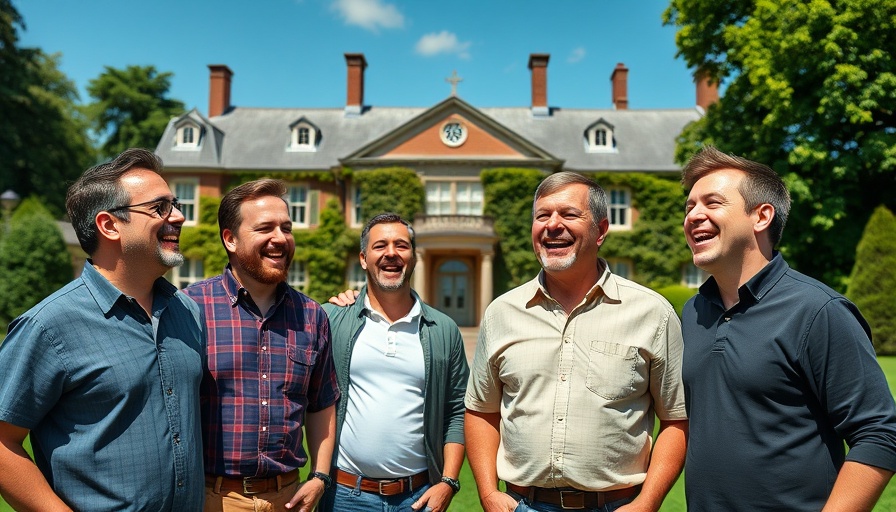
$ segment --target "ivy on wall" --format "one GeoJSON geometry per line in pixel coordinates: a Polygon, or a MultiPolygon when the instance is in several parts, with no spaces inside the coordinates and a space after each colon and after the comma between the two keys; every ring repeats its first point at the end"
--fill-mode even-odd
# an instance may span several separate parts
{"type": "Polygon", "coordinates": [[[217,221],[217,216],[221,198],[199,196],[199,216],[196,226],[187,226],[182,228],[180,238],[180,248],[183,255],[189,259],[202,259],[205,277],[211,277],[222,272],[228,261],[228,257],[220,239],[217,221]]]}
{"type": "Polygon", "coordinates": [[[294,231],[296,246],[295,260],[303,262],[308,273],[308,285],[305,293],[318,302],[325,302],[328,298],[345,289],[347,264],[351,255],[357,255],[360,232],[347,227],[339,202],[335,199],[330,199],[320,213],[320,223],[316,229],[310,230],[294,231]]]}
{"type": "Polygon", "coordinates": [[[425,196],[423,184],[418,175],[411,169],[403,167],[387,167],[378,169],[352,173],[355,183],[360,187],[362,200],[361,207],[361,216],[363,223],[378,214],[385,212],[393,212],[398,214],[407,221],[412,222],[416,214],[424,212],[425,196]]]}

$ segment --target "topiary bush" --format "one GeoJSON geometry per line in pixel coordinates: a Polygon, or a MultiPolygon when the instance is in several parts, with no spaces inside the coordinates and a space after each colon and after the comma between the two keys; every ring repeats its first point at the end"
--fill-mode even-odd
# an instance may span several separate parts
{"type": "Polygon", "coordinates": [[[896,355],[896,270],[896,218],[892,212],[884,206],[879,206],[872,214],[857,246],[855,262],[850,278],[846,294],[858,307],[871,327],[874,346],[878,355],[896,355]]]}

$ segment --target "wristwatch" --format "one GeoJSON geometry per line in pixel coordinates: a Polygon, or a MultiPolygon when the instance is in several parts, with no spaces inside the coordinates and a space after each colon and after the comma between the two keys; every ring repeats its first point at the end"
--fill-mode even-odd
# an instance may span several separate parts
{"type": "Polygon", "coordinates": [[[460,491],[461,485],[459,481],[455,479],[448,477],[443,476],[441,479],[441,482],[444,482],[452,488],[454,494],[456,494],[460,491]]]}
{"type": "Polygon", "coordinates": [[[319,479],[323,481],[325,490],[328,490],[333,485],[333,481],[330,475],[320,472],[313,472],[309,475],[308,480],[315,478],[319,479]]]}

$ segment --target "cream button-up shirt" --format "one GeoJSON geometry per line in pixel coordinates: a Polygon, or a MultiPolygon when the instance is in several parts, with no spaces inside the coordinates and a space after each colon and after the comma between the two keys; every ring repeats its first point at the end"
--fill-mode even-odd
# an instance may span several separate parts
{"type": "Polygon", "coordinates": [[[481,326],[465,400],[466,408],[479,412],[501,414],[501,437],[497,457],[498,478],[517,485],[544,487],[572,487],[596,492],[643,484],[648,467],[655,416],[664,420],[686,420],[681,368],[683,348],[680,321],[672,306],[660,295],[640,285],[612,274],[602,260],[604,272],[585,298],[568,316],[560,305],[545,291],[543,271],[537,278],[495,299],[486,310],[481,326]]]}

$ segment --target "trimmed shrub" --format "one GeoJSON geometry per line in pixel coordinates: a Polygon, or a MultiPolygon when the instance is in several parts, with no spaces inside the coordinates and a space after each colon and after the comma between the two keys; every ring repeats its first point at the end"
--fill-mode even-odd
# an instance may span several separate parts
{"type": "Polygon", "coordinates": [[[850,277],[846,295],[856,304],[871,327],[874,346],[878,355],[896,355],[896,270],[896,218],[891,211],[884,206],[879,206],[870,217],[857,247],[855,263],[850,277]]]}

